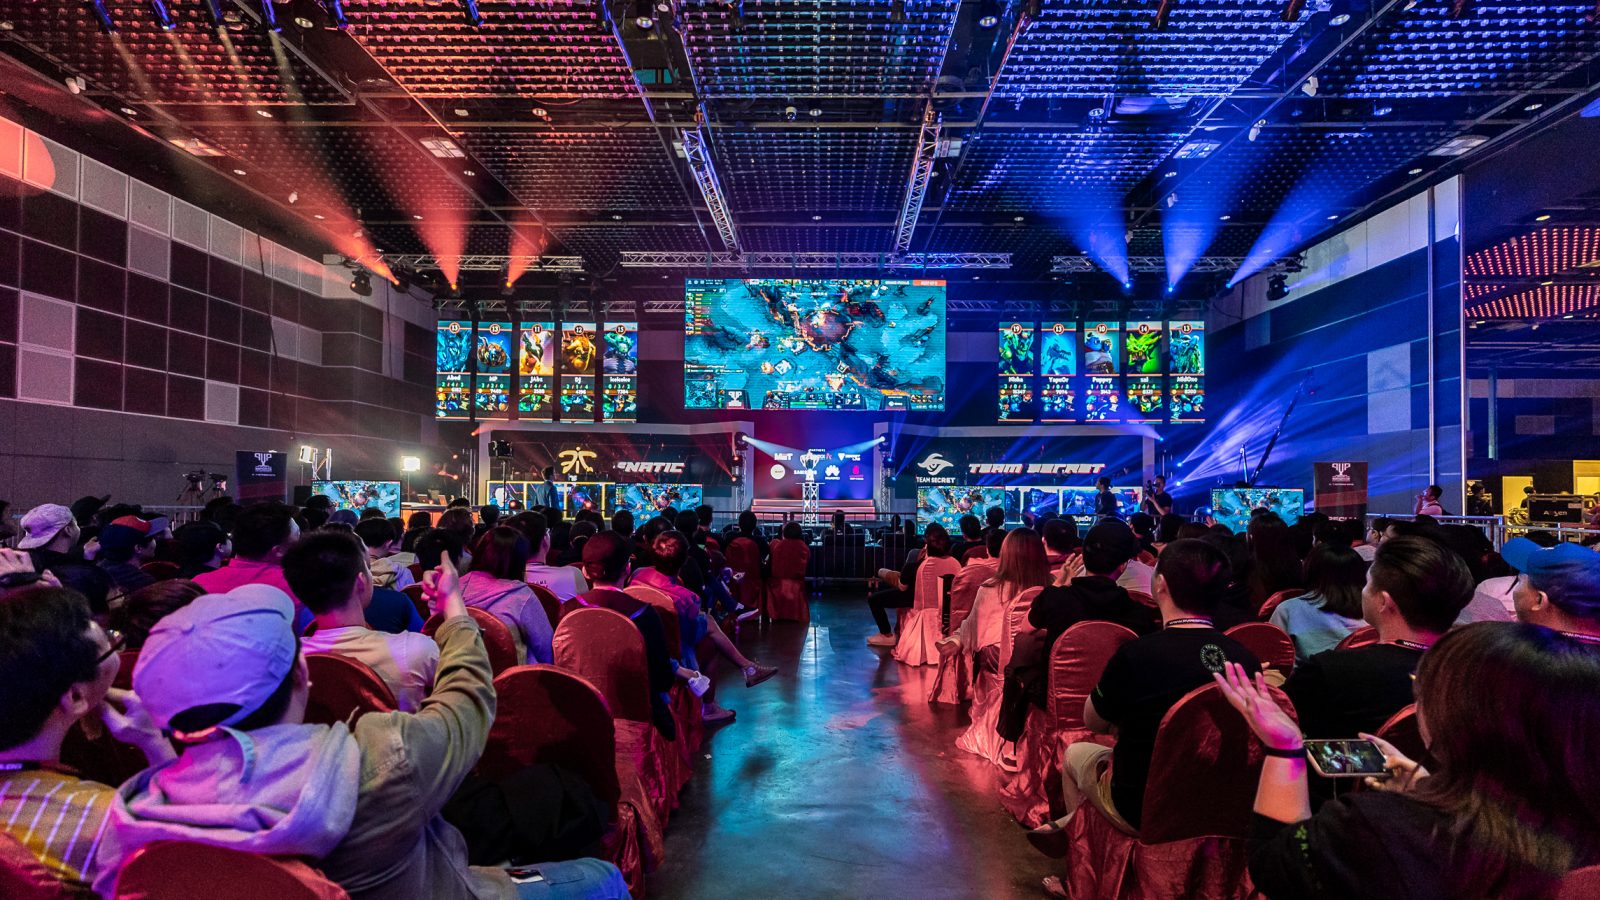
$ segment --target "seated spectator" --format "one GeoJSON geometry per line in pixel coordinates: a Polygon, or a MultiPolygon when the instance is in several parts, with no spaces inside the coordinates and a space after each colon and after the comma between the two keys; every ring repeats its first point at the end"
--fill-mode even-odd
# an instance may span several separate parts
{"type": "MultiPolygon", "coordinates": [[[[905,564],[898,573],[898,586],[868,596],[868,603],[879,633],[868,637],[866,643],[871,646],[894,648],[898,642],[888,619],[888,610],[913,607],[914,600],[914,588],[917,572],[923,562],[930,558],[941,558],[953,555],[950,537],[943,526],[934,521],[925,529],[923,548],[908,554],[905,564]]],[[[779,544],[790,540],[803,542],[798,523],[785,523],[779,544]]]]}
{"type": "Polygon", "coordinates": [[[1513,594],[1517,618],[1521,621],[1549,628],[1581,642],[1600,644],[1600,553],[1568,542],[1547,550],[1524,537],[1506,542],[1501,552],[1506,561],[1522,573],[1513,594]]]}
{"type": "Polygon", "coordinates": [[[476,527],[470,508],[466,506],[456,506],[452,506],[439,516],[436,527],[453,535],[462,547],[463,563],[470,566],[472,558],[471,549],[474,545],[476,527]]]}
{"type": "Polygon", "coordinates": [[[315,533],[301,540],[284,556],[283,567],[287,579],[303,603],[315,615],[316,631],[302,640],[303,652],[323,652],[349,657],[367,665],[391,688],[402,712],[417,712],[432,690],[440,652],[433,639],[410,631],[390,635],[367,627],[366,612],[374,592],[367,547],[351,536],[335,533],[315,533]]]}
{"type": "Polygon", "coordinates": [[[631,510],[623,508],[615,511],[611,520],[611,530],[624,537],[631,538],[634,532],[634,517],[631,510]]]}
{"type": "Polygon", "coordinates": [[[953,607],[965,605],[970,611],[982,585],[994,576],[1000,561],[1001,549],[1008,533],[1003,529],[986,529],[984,533],[985,544],[983,556],[972,557],[953,578],[951,590],[953,607]]]}
{"type": "Polygon", "coordinates": [[[116,739],[139,748],[153,766],[173,758],[172,746],[152,727],[133,694],[110,688],[119,668],[119,640],[93,622],[86,600],[70,590],[37,586],[0,602],[0,716],[0,829],[26,847],[75,894],[85,892],[98,873],[95,853],[106,827],[107,816],[116,799],[114,788],[79,778],[59,767],[62,745],[69,731],[83,717],[98,717],[116,739]]]}
{"type": "Polygon", "coordinates": [[[600,527],[588,518],[584,517],[575,520],[569,530],[568,548],[556,560],[562,567],[570,567],[581,564],[582,549],[587,540],[600,531],[600,527]]]}
{"type": "Polygon", "coordinates": [[[500,509],[491,503],[480,507],[478,512],[479,520],[475,528],[475,538],[481,538],[482,534],[499,524],[500,516],[500,509]]]}
{"type": "Polygon", "coordinates": [[[462,590],[468,606],[488,611],[507,624],[517,646],[519,663],[549,663],[553,660],[551,643],[553,627],[542,605],[522,578],[530,555],[527,540],[514,528],[497,526],[484,534],[478,543],[468,573],[461,578],[462,590]]]}
{"type": "Polygon", "coordinates": [[[415,543],[423,534],[432,529],[432,516],[429,512],[418,511],[411,514],[406,521],[406,526],[401,545],[402,552],[415,553],[415,543]]]}
{"type": "Polygon", "coordinates": [[[1117,583],[1126,590],[1150,596],[1152,589],[1153,567],[1138,558],[1140,552],[1153,551],[1152,535],[1155,520],[1146,513],[1134,513],[1128,517],[1127,524],[1134,534],[1138,546],[1134,556],[1129,560],[1122,573],[1117,578],[1117,583]]]}
{"type": "Polygon", "coordinates": [[[385,519],[374,518],[358,523],[354,532],[364,545],[368,558],[369,570],[375,586],[401,591],[414,582],[414,578],[408,567],[401,565],[394,559],[398,537],[391,524],[385,519]]]}
{"type": "MultiPolygon", "coordinates": [[[[1157,563],[1153,586],[1163,628],[1122,645],[1108,662],[1095,689],[1085,701],[1084,721],[1094,732],[1118,734],[1115,749],[1091,742],[1077,742],[1064,749],[1061,763],[1065,807],[1070,815],[1085,799],[1121,830],[1135,835],[1141,824],[1143,798],[1159,724],[1168,711],[1189,691],[1210,683],[1226,662],[1237,663],[1252,675],[1261,670],[1251,652],[1213,626],[1212,615],[1225,594],[1232,575],[1226,556],[1204,541],[1176,541],[1164,550],[1157,563]]],[[[1064,818],[1030,832],[1030,841],[1051,855],[1065,854],[1064,818]]]]}
{"type": "Polygon", "coordinates": [[[1127,523],[1134,533],[1141,550],[1150,550],[1153,545],[1156,520],[1152,515],[1139,511],[1128,516],[1127,523]]]}
{"type": "Polygon", "coordinates": [[[429,529],[425,534],[419,537],[414,548],[418,559],[417,565],[423,572],[439,567],[442,559],[449,558],[453,566],[460,568],[464,549],[456,536],[441,529],[429,529]]]}
{"type": "Polygon", "coordinates": [[[1284,601],[1271,613],[1270,622],[1289,634],[1295,645],[1296,666],[1303,665],[1313,656],[1333,649],[1353,631],[1366,625],[1362,618],[1362,593],[1366,580],[1367,563],[1352,549],[1337,544],[1323,543],[1313,548],[1305,563],[1305,579],[1310,589],[1307,594],[1284,601]]]}
{"type": "Polygon", "coordinates": [[[234,556],[222,568],[195,576],[193,580],[207,593],[225,593],[245,584],[266,584],[284,591],[298,606],[297,625],[300,630],[310,621],[311,614],[298,605],[298,601],[283,574],[281,563],[283,556],[299,537],[300,533],[290,508],[280,503],[264,502],[246,507],[236,520],[232,537],[234,556]]]}
{"type": "Polygon", "coordinates": [[[1276,513],[1266,512],[1260,515],[1252,515],[1246,534],[1246,544],[1248,552],[1248,576],[1243,580],[1249,592],[1249,601],[1252,611],[1259,610],[1268,598],[1280,591],[1304,588],[1301,558],[1295,544],[1295,535],[1276,513]]]}
{"type": "Polygon", "coordinates": [[[1157,524],[1157,530],[1153,547],[1158,553],[1167,544],[1179,539],[1181,530],[1187,522],[1181,515],[1170,513],[1161,516],[1157,524]]]}
{"type": "Polygon", "coordinates": [[[738,535],[749,538],[756,543],[760,550],[760,556],[763,562],[763,572],[769,571],[766,567],[770,549],[768,542],[760,529],[758,519],[753,511],[747,510],[740,513],[737,520],[738,535]]]}
{"type": "Polygon", "coordinates": [[[512,518],[509,523],[521,532],[527,540],[532,552],[524,571],[524,579],[527,583],[540,585],[550,590],[561,601],[569,600],[588,590],[589,586],[580,567],[550,565],[546,561],[551,548],[551,539],[545,516],[536,512],[523,512],[512,518]]]}
{"type": "Polygon", "coordinates": [[[121,516],[102,528],[96,540],[98,547],[93,562],[110,576],[116,593],[127,594],[154,582],[154,578],[139,567],[155,558],[155,548],[151,523],[135,515],[121,516]]]}
{"type": "Polygon", "coordinates": [[[846,515],[842,510],[835,510],[831,516],[829,528],[823,534],[821,539],[825,542],[833,542],[840,538],[849,536],[856,530],[848,523],[846,515]]]}
{"type": "Polygon", "coordinates": [[[676,739],[676,724],[671,712],[667,694],[680,670],[670,657],[663,624],[651,605],[628,595],[622,589],[631,575],[633,550],[628,541],[611,531],[597,535],[586,543],[583,565],[586,576],[593,586],[590,590],[562,604],[562,617],[580,608],[606,608],[628,617],[640,632],[644,642],[649,673],[652,720],[657,730],[668,739],[676,739]]]}
{"type": "Polygon", "coordinates": [[[211,521],[188,522],[175,530],[174,537],[177,550],[178,578],[189,579],[220,568],[232,549],[228,536],[221,526],[211,521]]]}
{"type": "Polygon", "coordinates": [[[1078,536],[1075,522],[1054,518],[1048,520],[1043,524],[1041,533],[1046,550],[1047,560],[1052,570],[1059,569],[1067,560],[1070,555],[1081,547],[1081,541],[1078,536]]]}
{"type": "Polygon", "coordinates": [[[1312,814],[1301,730],[1274,702],[1262,683],[1233,667],[1220,679],[1224,693],[1268,749],[1257,788],[1249,870],[1256,889],[1270,897],[1405,897],[1423,900],[1469,897],[1554,897],[1566,872],[1600,863],[1600,764],[1591,749],[1600,733],[1600,655],[1588,644],[1527,624],[1477,623],[1446,633],[1422,659],[1414,689],[1432,772],[1379,740],[1391,778],[1366,780],[1371,790],[1347,793],[1312,814]]]}
{"type": "Polygon", "coordinates": [[[178,578],[153,583],[124,596],[122,603],[110,612],[112,628],[122,634],[124,649],[135,650],[141,649],[150,631],[162,618],[185,606],[204,593],[203,589],[191,580],[178,578]]]}
{"type": "Polygon", "coordinates": [[[27,551],[33,559],[35,570],[41,572],[59,565],[81,563],[83,559],[79,542],[81,531],[69,508],[55,504],[42,504],[29,510],[20,520],[21,536],[15,544],[17,549],[27,551]]]}
{"type": "Polygon", "coordinates": [[[688,668],[701,669],[694,649],[702,638],[709,638],[719,653],[737,666],[745,677],[747,688],[761,683],[777,673],[777,668],[761,665],[745,656],[713,620],[700,610],[699,599],[676,578],[688,556],[689,539],[677,530],[669,530],[656,537],[652,550],[654,565],[634,571],[631,583],[646,585],[663,591],[673,598],[681,623],[681,644],[688,668]]]}
{"type": "Polygon", "coordinates": [[[1317,738],[1350,738],[1361,732],[1376,732],[1388,718],[1413,701],[1412,676],[1425,651],[1451,626],[1475,588],[1465,563],[1454,553],[1423,537],[1398,537],[1383,541],[1370,568],[1362,597],[1364,620],[1378,630],[1379,643],[1317,654],[1296,669],[1284,687],[1297,712],[1303,732],[1317,738]]]}
{"type": "Polygon", "coordinates": [[[1033,602],[1028,621],[1034,627],[1048,631],[1047,645],[1052,645],[1069,627],[1082,621],[1108,621],[1123,625],[1142,635],[1157,629],[1159,620],[1157,610],[1133,601],[1117,580],[1138,549],[1132,531],[1122,521],[1111,520],[1098,523],[1088,533],[1077,570],[1064,568],[1056,584],[1045,588],[1033,602]]]}
{"type": "Polygon", "coordinates": [[[310,683],[293,628],[294,609],[286,595],[266,585],[247,585],[225,595],[203,597],[157,624],[134,672],[134,685],[156,725],[177,735],[185,747],[178,762],[149,769],[122,786],[97,856],[96,888],[107,895],[119,866],[140,849],[162,839],[198,840],[248,852],[305,858],[358,900],[398,897],[471,898],[550,897],[552,884],[560,884],[576,896],[607,898],[627,896],[618,870],[593,859],[541,865],[546,883],[518,885],[503,869],[468,867],[464,840],[438,813],[476,764],[497,704],[489,666],[475,623],[469,617],[453,569],[446,565],[429,577],[430,599],[446,618],[436,635],[441,655],[435,687],[417,714],[363,715],[353,725],[308,725],[302,721],[310,683]]]}
{"type": "Polygon", "coordinates": [[[953,544],[950,555],[959,561],[964,560],[967,552],[975,546],[983,546],[983,525],[976,515],[968,514],[959,518],[957,523],[960,533],[960,539],[953,544]]]}

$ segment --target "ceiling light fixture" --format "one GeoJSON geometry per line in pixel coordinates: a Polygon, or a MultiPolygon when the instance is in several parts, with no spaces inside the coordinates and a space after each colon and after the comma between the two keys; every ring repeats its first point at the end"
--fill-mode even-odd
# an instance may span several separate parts
{"type": "Polygon", "coordinates": [[[125,115],[131,117],[135,117],[138,115],[137,111],[130,107],[124,106],[119,109],[125,115]]]}
{"type": "Polygon", "coordinates": [[[465,176],[470,177],[474,177],[478,174],[474,170],[466,169],[461,173],[465,176]]]}
{"type": "Polygon", "coordinates": [[[314,28],[314,23],[308,18],[301,16],[295,16],[292,21],[295,25],[303,30],[308,30],[314,28]]]}
{"type": "Polygon", "coordinates": [[[812,221],[821,221],[822,216],[818,214],[815,214],[811,216],[812,221]]]}
{"type": "Polygon", "coordinates": [[[1247,138],[1251,143],[1257,140],[1267,123],[1265,119],[1260,119],[1255,122],[1249,130],[1247,134],[1247,138]]]}
{"type": "Polygon", "coordinates": [[[240,168],[235,168],[231,171],[237,176],[243,177],[247,175],[247,171],[240,168]]]}
{"type": "Polygon", "coordinates": [[[1534,112],[1543,108],[1545,104],[1538,102],[1528,104],[1524,107],[1524,111],[1529,112],[1534,112]]]}
{"type": "Polygon", "coordinates": [[[259,116],[265,118],[273,118],[273,113],[266,109],[257,108],[254,112],[259,116]]]}
{"type": "Polygon", "coordinates": [[[656,22],[654,10],[649,0],[636,0],[632,17],[634,23],[640,30],[649,30],[654,28],[656,22]]]}
{"type": "Polygon", "coordinates": [[[325,220],[325,216],[321,214],[313,214],[313,218],[320,221],[325,220]]]}
{"type": "Polygon", "coordinates": [[[469,110],[462,108],[454,108],[453,113],[458,117],[468,117],[470,114],[469,110]]]}
{"type": "Polygon", "coordinates": [[[1334,27],[1339,27],[1345,25],[1351,20],[1351,16],[1348,14],[1341,13],[1333,16],[1330,20],[1330,24],[1334,27]]]}
{"type": "Polygon", "coordinates": [[[1541,214],[1535,218],[1535,222],[1544,222],[1548,221],[1552,218],[1551,214],[1541,214]]]}
{"type": "Polygon", "coordinates": [[[1412,176],[1417,176],[1423,174],[1424,170],[1420,167],[1409,170],[1408,174],[1412,176]]]}
{"type": "Polygon", "coordinates": [[[979,6],[979,10],[976,22],[980,28],[993,28],[998,25],[1000,16],[1000,5],[998,0],[982,0],[979,6]]]}
{"type": "Polygon", "coordinates": [[[149,0],[150,5],[162,31],[172,31],[176,29],[176,24],[164,0],[149,0]]]}
{"type": "Polygon", "coordinates": [[[415,220],[422,220],[423,216],[420,214],[413,214],[412,217],[415,220]]]}
{"type": "Polygon", "coordinates": [[[1232,216],[1229,214],[1225,214],[1220,216],[1220,220],[1225,222],[1231,220],[1232,216]]]}
{"type": "Polygon", "coordinates": [[[1025,216],[1018,215],[1013,217],[1014,222],[1020,223],[1025,221],[1025,216]]]}

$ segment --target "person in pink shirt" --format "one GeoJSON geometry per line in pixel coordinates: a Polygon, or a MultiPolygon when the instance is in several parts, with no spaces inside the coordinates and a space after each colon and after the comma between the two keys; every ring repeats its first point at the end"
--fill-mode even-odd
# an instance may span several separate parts
{"type": "Polygon", "coordinates": [[[266,584],[284,591],[294,603],[296,614],[296,630],[301,631],[312,618],[311,614],[295,595],[283,573],[282,557],[299,538],[300,533],[290,508],[283,504],[267,502],[250,505],[241,512],[235,521],[232,538],[234,556],[221,568],[195,576],[194,581],[209,594],[227,593],[238,587],[249,584],[266,584]]]}
{"type": "Polygon", "coordinates": [[[679,530],[666,530],[657,536],[651,546],[651,558],[656,565],[635,570],[630,583],[656,588],[672,598],[679,620],[682,651],[690,668],[699,669],[699,662],[694,652],[702,637],[709,637],[720,654],[736,665],[745,676],[747,687],[761,683],[777,673],[776,667],[760,665],[742,654],[736,646],[717,625],[713,619],[702,612],[698,595],[682,583],[679,574],[688,557],[689,539],[679,530]]]}

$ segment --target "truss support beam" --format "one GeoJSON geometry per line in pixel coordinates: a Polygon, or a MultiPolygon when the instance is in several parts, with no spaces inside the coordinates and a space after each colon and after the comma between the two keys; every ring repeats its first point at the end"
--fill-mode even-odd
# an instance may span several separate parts
{"type": "Polygon", "coordinates": [[[905,195],[896,224],[895,254],[909,253],[937,156],[940,131],[940,119],[930,101],[925,109],[918,137],[913,165],[905,195]]]}
{"type": "MultiPolygon", "coordinates": [[[[511,260],[528,260],[527,271],[578,273],[585,272],[582,256],[548,256],[534,257],[503,255],[478,254],[460,256],[459,271],[498,272],[504,271],[511,260]]],[[[435,270],[439,268],[439,258],[433,254],[382,254],[382,260],[392,268],[405,268],[414,271],[435,270]]]]}
{"type": "Polygon", "coordinates": [[[750,270],[755,269],[1010,269],[1011,253],[915,253],[901,254],[809,252],[747,252],[740,254],[728,252],[703,253],[692,251],[622,251],[620,266],[626,268],[677,269],[709,268],[750,270]]]}
{"type": "MultiPolygon", "coordinates": [[[[1190,270],[1190,274],[1232,274],[1242,266],[1246,257],[1208,256],[1199,258],[1190,270]]],[[[1084,274],[1099,271],[1098,267],[1088,256],[1054,256],[1052,260],[1051,272],[1055,274],[1084,274]]],[[[1162,256],[1133,256],[1128,259],[1131,272],[1143,274],[1154,273],[1167,273],[1166,258],[1162,256]]],[[[1276,271],[1288,267],[1283,262],[1268,267],[1265,271],[1276,271]]]]}
{"type": "Polygon", "coordinates": [[[714,167],[710,144],[702,128],[682,129],[680,135],[687,163],[709,211],[713,223],[717,230],[726,250],[737,253],[740,248],[732,213],[714,167]]]}

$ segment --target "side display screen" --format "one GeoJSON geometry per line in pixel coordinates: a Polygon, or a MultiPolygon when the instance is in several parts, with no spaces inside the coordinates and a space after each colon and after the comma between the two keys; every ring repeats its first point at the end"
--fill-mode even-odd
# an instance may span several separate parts
{"type": "Polygon", "coordinates": [[[476,350],[478,370],[475,403],[478,416],[485,419],[510,419],[511,375],[514,349],[512,328],[510,322],[479,322],[477,328],[476,350]]]}
{"type": "Polygon", "coordinates": [[[553,325],[547,322],[522,322],[519,329],[518,396],[518,419],[549,421],[553,416],[554,364],[556,355],[553,325]]]}
{"type": "Polygon", "coordinates": [[[638,326],[636,322],[607,322],[603,328],[602,351],[603,384],[602,407],[602,419],[609,421],[637,421],[638,326]]]}
{"type": "Polygon", "coordinates": [[[470,412],[470,366],[473,343],[471,323],[458,320],[442,320],[437,323],[436,340],[436,419],[468,419],[470,412]]]}
{"type": "Polygon", "coordinates": [[[1033,385],[1038,366],[1035,330],[1031,324],[1013,322],[999,326],[997,334],[998,416],[999,421],[1031,421],[1035,416],[1033,397],[1033,385]]]}

